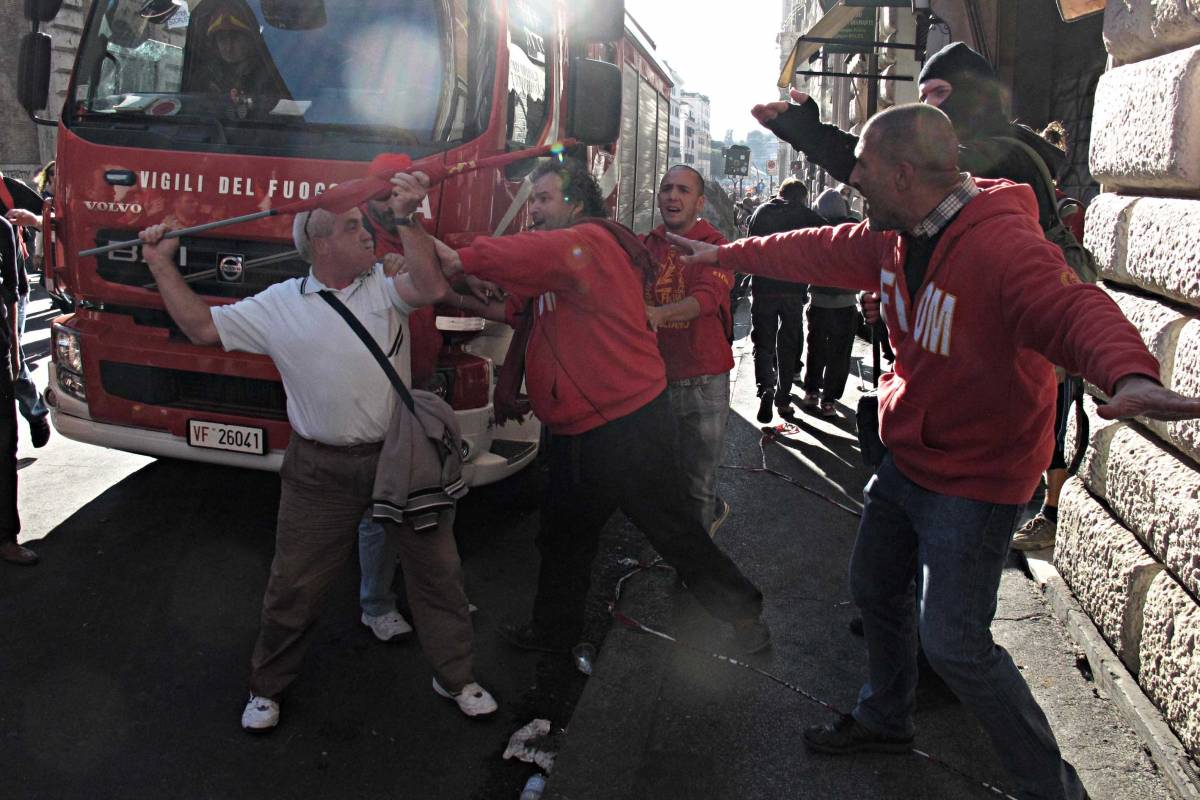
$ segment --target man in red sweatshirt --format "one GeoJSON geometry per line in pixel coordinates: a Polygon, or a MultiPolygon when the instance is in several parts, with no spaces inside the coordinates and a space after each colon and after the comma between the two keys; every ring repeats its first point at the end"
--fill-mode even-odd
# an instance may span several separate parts
{"type": "Polygon", "coordinates": [[[682,253],[665,239],[666,232],[718,245],[727,243],[722,233],[698,216],[705,204],[703,175],[689,166],[677,165],[668,170],[661,181],[657,199],[663,222],[643,238],[656,267],[654,283],[646,291],[646,312],[651,328],[657,331],[659,349],[665,364],[669,396],[679,429],[679,451],[688,497],[698,510],[702,522],[712,535],[728,516],[731,506],[716,493],[717,472],[729,410],[729,374],[733,366],[731,347],[732,315],[729,301],[734,277],[728,270],[700,265],[683,265],[680,260],[682,253]]]}
{"type": "MultiPolygon", "coordinates": [[[[1169,419],[1200,417],[1200,401],[1182,397],[1158,385],[1158,365],[1134,328],[1098,286],[1082,284],[1038,226],[1036,201],[1030,186],[974,178],[957,170],[957,138],[947,116],[933,107],[915,104],[891,108],[870,120],[858,145],[850,183],[869,200],[869,222],[803,230],[723,246],[672,240],[693,252],[690,261],[787,279],[882,293],[882,309],[897,357],[895,370],[880,382],[881,437],[889,452],[866,488],[864,512],[850,566],[851,593],[862,612],[870,676],[851,715],[804,732],[807,747],[822,752],[907,752],[912,747],[917,634],[934,669],[977,716],[1016,782],[1020,798],[1086,798],[1076,771],[1063,760],[1048,722],[1008,654],[989,635],[999,583],[1015,521],[1050,459],[1055,363],[1081,374],[1113,397],[1101,413],[1108,418],[1143,415],[1169,419]]],[[[760,120],[775,107],[755,107],[760,120]]]]}
{"type": "Polygon", "coordinates": [[[734,624],[734,643],[745,653],[769,648],[770,632],[760,618],[762,595],[715,544],[687,502],[679,460],[675,421],[666,391],[666,373],[654,333],[648,325],[644,294],[654,267],[642,242],[625,228],[607,221],[598,187],[581,163],[571,161],[547,163],[534,171],[530,213],[535,231],[498,238],[480,237],[462,251],[440,250],[448,278],[461,270],[499,285],[514,295],[507,304],[495,302],[476,310],[487,317],[507,320],[525,338],[526,385],[532,410],[549,430],[550,479],[537,541],[542,560],[531,623],[501,628],[504,637],[519,648],[563,652],[580,638],[593,559],[603,525],[618,507],[625,511],[711,614],[734,624]]]}

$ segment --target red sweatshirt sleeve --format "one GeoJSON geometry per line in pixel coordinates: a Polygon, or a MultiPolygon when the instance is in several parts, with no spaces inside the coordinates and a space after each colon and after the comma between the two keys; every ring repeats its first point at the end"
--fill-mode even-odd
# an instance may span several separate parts
{"type": "Polygon", "coordinates": [[[1137,330],[1099,286],[1080,283],[1076,275],[1065,263],[1055,245],[1042,240],[1021,251],[997,277],[1001,282],[999,291],[1006,323],[1020,344],[1041,353],[1051,362],[1083,377],[1111,394],[1119,379],[1131,375],[1143,375],[1159,381],[1159,363],[1146,347],[1137,330]]]}
{"type": "Polygon", "coordinates": [[[865,222],[856,224],[849,223],[833,227],[808,228],[760,237],[749,237],[721,247],[719,252],[720,266],[729,270],[796,282],[857,290],[875,290],[879,288],[881,263],[895,245],[895,237],[870,231],[865,222]]]}
{"type": "Polygon", "coordinates": [[[580,290],[584,285],[581,275],[600,259],[612,257],[611,248],[619,248],[612,236],[597,226],[583,225],[559,230],[530,232],[501,237],[478,237],[469,246],[458,251],[465,272],[496,283],[511,293],[528,297],[538,296],[546,292],[580,290]]]}
{"type": "Polygon", "coordinates": [[[722,307],[729,305],[729,293],[732,287],[732,272],[724,268],[705,265],[695,268],[693,281],[689,281],[690,290],[688,296],[696,299],[700,306],[700,316],[716,315],[722,307]]]}

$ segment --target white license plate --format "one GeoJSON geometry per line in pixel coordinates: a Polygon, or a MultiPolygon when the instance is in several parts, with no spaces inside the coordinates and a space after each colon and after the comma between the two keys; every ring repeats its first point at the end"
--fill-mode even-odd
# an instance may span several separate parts
{"type": "Polygon", "coordinates": [[[266,451],[266,442],[265,431],[260,428],[225,424],[195,420],[188,420],[188,444],[197,447],[265,455],[266,451]]]}

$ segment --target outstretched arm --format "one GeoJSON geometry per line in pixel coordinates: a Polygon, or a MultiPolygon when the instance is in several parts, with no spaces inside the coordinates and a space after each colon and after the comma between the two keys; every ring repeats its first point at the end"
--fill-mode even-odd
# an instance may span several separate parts
{"type": "Polygon", "coordinates": [[[1150,378],[1139,375],[1130,375],[1118,381],[1109,403],[1098,407],[1099,416],[1106,419],[1129,418],[1139,416],[1160,420],[1178,420],[1200,418],[1200,399],[1186,397],[1163,387],[1150,378]]]}
{"type": "Polygon", "coordinates": [[[175,258],[180,242],[179,238],[163,239],[164,234],[175,227],[169,224],[159,224],[141,231],[139,237],[143,243],[143,256],[149,267],[167,311],[189,340],[198,345],[215,345],[221,342],[212,317],[211,308],[183,279],[175,265],[175,258]]]}
{"type": "Polygon", "coordinates": [[[843,131],[833,125],[821,123],[819,107],[807,94],[791,89],[792,102],[778,101],[754,106],[751,113],[761,124],[781,139],[803,153],[809,161],[823,168],[838,181],[847,183],[856,163],[854,152],[859,138],[843,131]]]}

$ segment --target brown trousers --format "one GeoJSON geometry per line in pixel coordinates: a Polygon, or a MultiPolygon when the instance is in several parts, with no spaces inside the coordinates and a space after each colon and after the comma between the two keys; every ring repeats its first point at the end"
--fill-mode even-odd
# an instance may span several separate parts
{"type": "MultiPolygon", "coordinates": [[[[370,502],[380,445],[333,447],[313,442],[292,434],[281,469],[281,494],[277,523],[275,553],[263,601],[260,632],[251,661],[250,689],[255,695],[275,698],[296,678],[331,587],[356,549],[358,523],[370,502]]],[[[435,532],[417,534],[407,525],[388,525],[388,535],[396,537],[414,623],[420,642],[441,686],[454,693],[472,680],[472,627],[463,582],[463,574],[453,534],[453,514],[445,514],[435,532]]]]}

